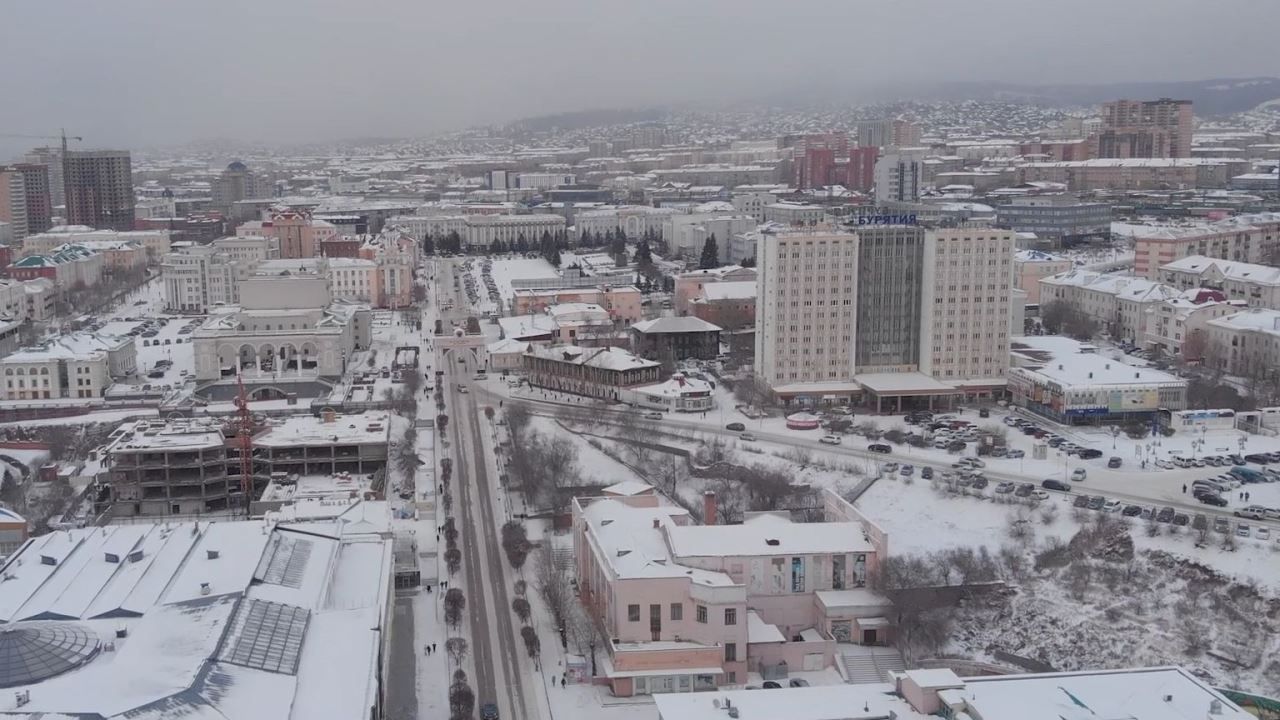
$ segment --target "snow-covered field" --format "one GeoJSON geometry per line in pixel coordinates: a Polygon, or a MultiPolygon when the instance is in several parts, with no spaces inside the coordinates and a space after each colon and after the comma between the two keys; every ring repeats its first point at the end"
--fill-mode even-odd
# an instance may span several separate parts
{"type": "MultiPolygon", "coordinates": [[[[504,304],[509,304],[513,295],[512,279],[520,279],[554,278],[558,276],[557,270],[543,258],[510,257],[493,259],[490,272],[497,290],[504,304]]],[[[477,258],[471,262],[470,274],[473,278],[478,296],[476,307],[480,312],[497,312],[502,309],[490,300],[482,272],[483,259],[477,258]]]]}

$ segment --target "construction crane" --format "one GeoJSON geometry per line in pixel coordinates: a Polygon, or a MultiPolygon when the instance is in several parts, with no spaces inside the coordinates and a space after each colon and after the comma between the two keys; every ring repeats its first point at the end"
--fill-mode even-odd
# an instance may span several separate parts
{"type": "Polygon", "coordinates": [[[60,140],[63,158],[66,156],[68,140],[83,141],[82,136],[67,136],[65,129],[61,129],[60,134],[55,136],[0,133],[0,137],[11,138],[54,140],[60,140]]]}

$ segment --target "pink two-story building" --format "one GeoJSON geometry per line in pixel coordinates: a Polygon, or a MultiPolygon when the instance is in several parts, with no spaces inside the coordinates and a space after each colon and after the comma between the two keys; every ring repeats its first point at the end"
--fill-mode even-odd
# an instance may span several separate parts
{"type": "MultiPolygon", "coordinates": [[[[887,551],[887,535],[838,495],[825,491],[822,523],[796,523],[783,513],[751,513],[738,525],[696,525],[688,512],[650,493],[575,499],[573,507],[574,548],[580,599],[606,637],[606,656],[599,658],[597,680],[620,696],[715,689],[723,685],[745,685],[751,677],[775,678],[791,670],[819,670],[832,664],[838,642],[881,644],[889,642],[888,601],[865,588],[868,576],[887,551]]],[[[708,494],[704,515],[714,521],[716,513],[714,494],[708,494]]]]}

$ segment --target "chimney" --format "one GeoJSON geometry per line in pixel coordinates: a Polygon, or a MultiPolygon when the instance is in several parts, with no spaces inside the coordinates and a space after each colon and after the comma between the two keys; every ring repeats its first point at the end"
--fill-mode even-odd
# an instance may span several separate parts
{"type": "Polygon", "coordinates": [[[716,493],[713,491],[705,491],[703,497],[704,504],[703,511],[703,521],[705,525],[713,525],[717,524],[717,513],[718,507],[716,493]]]}

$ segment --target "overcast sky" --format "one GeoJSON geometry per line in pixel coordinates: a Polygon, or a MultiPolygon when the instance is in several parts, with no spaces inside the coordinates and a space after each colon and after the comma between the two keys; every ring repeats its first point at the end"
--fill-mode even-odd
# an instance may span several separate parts
{"type": "Polygon", "coordinates": [[[141,146],[220,137],[248,140],[318,140],[362,136],[405,136],[567,110],[729,101],[769,96],[815,74],[838,78],[849,87],[954,80],[1073,82],[1192,79],[1280,74],[1276,37],[1280,22],[1280,0],[1267,0],[641,0],[4,0],[0,10],[0,133],[41,133],[62,127],[86,137],[86,146],[141,146]]]}

